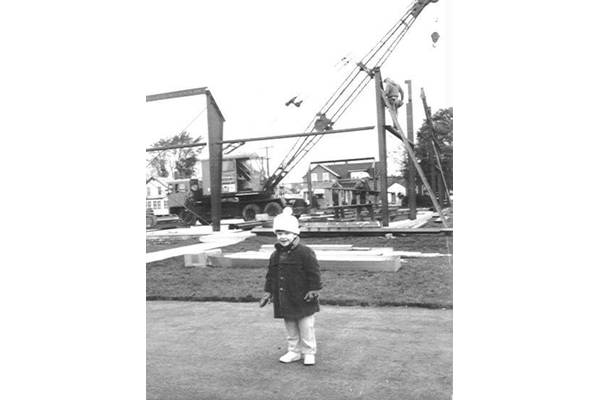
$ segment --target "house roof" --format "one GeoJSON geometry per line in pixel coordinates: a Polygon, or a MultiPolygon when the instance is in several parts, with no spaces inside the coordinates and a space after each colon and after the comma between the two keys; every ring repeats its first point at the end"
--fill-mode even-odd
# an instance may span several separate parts
{"type": "Polygon", "coordinates": [[[340,178],[340,175],[336,172],[327,166],[323,164],[316,164],[311,170],[311,172],[316,168],[320,166],[321,167],[339,178],[340,178]]]}
{"type": "Polygon", "coordinates": [[[164,187],[168,187],[168,185],[165,178],[157,177],[153,176],[147,179],[146,180],[146,184],[147,184],[152,181],[156,181],[158,183],[164,186],[164,187]]]}
{"type": "Polygon", "coordinates": [[[405,189],[405,187],[399,183],[397,182],[394,183],[390,185],[389,184],[388,190],[392,189],[403,188],[405,189]]]}

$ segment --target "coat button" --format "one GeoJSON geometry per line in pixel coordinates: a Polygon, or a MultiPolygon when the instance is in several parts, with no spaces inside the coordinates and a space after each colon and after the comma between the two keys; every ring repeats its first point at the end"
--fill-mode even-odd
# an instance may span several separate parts
{"type": "Polygon", "coordinates": [[[280,291],[283,291],[283,288],[280,288],[280,291]]]}

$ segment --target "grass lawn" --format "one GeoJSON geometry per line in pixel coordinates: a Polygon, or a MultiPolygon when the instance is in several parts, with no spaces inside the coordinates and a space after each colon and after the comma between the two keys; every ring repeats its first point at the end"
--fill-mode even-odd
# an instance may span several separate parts
{"type": "Polygon", "coordinates": [[[358,399],[433,399],[450,399],[452,391],[452,311],[397,307],[379,307],[371,308],[324,306],[316,316],[317,364],[308,368],[300,362],[289,364],[278,363],[278,359],[285,351],[285,330],[282,321],[273,319],[271,307],[260,308],[255,304],[212,302],[175,302],[147,301],[147,356],[146,383],[147,399],[169,399],[173,400],[210,399],[281,400],[328,399],[335,400],[358,399]]]}
{"type": "Polygon", "coordinates": [[[154,238],[152,239],[146,240],[146,253],[153,252],[191,245],[198,244],[199,242],[198,238],[182,239],[175,238],[162,238],[158,239],[154,238]]]}
{"type": "MultiPolygon", "coordinates": [[[[322,271],[323,288],[320,299],[321,304],[375,306],[398,305],[416,306],[432,308],[452,308],[452,257],[443,257],[406,259],[399,271],[394,273],[350,272],[322,271]]],[[[262,293],[266,269],[250,269],[190,268],[184,266],[183,256],[147,264],[146,285],[147,300],[172,300],[253,302],[258,300],[262,293]]],[[[367,247],[392,247],[396,250],[430,252],[452,254],[452,237],[441,235],[408,235],[389,239],[381,237],[350,237],[304,238],[302,243],[341,244],[350,244],[367,247]]],[[[274,244],[274,238],[266,237],[251,237],[240,243],[221,249],[225,253],[260,249],[261,244],[274,244]]],[[[155,251],[177,246],[198,243],[194,238],[182,242],[159,244],[147,241],[147,251],[155,251]]]]}

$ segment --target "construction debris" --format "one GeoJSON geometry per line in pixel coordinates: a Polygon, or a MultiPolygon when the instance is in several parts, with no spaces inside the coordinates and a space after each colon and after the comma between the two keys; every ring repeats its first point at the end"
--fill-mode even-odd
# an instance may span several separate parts
{"type": "Polygon", "coordinates": [[[217,256],[221,255],[221,249],[213,249],[194,254],[184,254],[184,265],[187,267],[206,267],[208,262],[208,256],[217,256]]]}
{"type": "Polygon", "coordinates": [[[223,232],[218,232],[209,235],[201,236],[199,240],[203,243],[169,249],[150,253],[146,253],[146,263],[153,262],[184,255],[197,255],[207,251],[235,244],[240,242],[253,235],[251,232],[243,231],[232,232],[230,231],[225,231],[223,232]]]}

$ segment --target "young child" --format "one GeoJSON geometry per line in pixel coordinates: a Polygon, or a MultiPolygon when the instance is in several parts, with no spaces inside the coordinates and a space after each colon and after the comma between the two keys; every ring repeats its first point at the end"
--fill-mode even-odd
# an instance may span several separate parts
{"type": "Polygon", "coordinates": [[[318,292],[322,287],[320,276],[320,268],[314,252],[308,247],[300,243],[298,221],[292,214],[292,208],[286,207],[281,214],[274,218],[273,229],[277,237],[276,249],[270,257],[264,288],[265,292],[260,303],[261,308],[268,302],[273,302],[274,318],[283,318],[287,332],[287,348],[288,352],[279,359],[282,363],[288,363],[300,360],[304,355],[304,365],[314,365],[317,347],[315,333],[315,313],[319,311],[318,292]]]}

